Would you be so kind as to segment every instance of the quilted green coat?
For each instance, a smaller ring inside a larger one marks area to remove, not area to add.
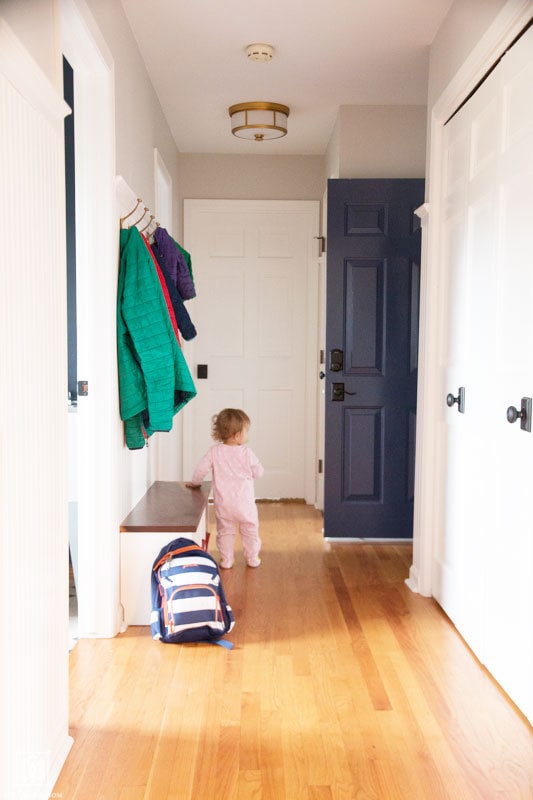
[[[120,414],[124,424],[127,448],[136,449],[144,448],[145,438],[143,431],[149,436],[156,431],[168,431],[172,429],[173,416],[196,395],[196,388],[172,326],[162,288],[151,255],[136,227],[120,230],[120,261],[117,303],[117,335]]]

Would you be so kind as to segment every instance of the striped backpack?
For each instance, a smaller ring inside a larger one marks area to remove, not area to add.
[[[188,538],[177,538],[162,548],[153,564],[151,578],[152,609],[151,614],[151,631],[153,639],[169,643],[194,642],[213,642],[231,649],[231,644],[220,639],[234,627],[234,615],[226,600],[217,563],[204,549]]]

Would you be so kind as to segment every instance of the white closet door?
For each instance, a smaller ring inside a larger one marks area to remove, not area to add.
[[[507,422],[506,410],[511,404],[519,408],[522,396],[533,397],[533,270],[531,266],[531,221],[533,217],[533,29],[522,37],[463,108],[447,125],[443,171],[446,178],[443,208],[442,325],[441,352],[443,404],[440,444],[446,479],[441,511],[443,522],[435,563],[436,596],[480,659],[529,718],[533,718],[533,640],[531,618],[533,603],[533,526],[530,488],[533,471],[533,435]],[[445,393],[455,393],[461,385],[465,387],[465,414],[444,404]]]

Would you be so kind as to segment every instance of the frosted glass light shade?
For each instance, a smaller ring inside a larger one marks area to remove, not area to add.
[[[228,110],[231,120],[231,126],[232,134],[239,138],[258,141],[280,138],[287,134],[287,119],[289,115],[289,108],[282,104],[260,101],[234,104]]]

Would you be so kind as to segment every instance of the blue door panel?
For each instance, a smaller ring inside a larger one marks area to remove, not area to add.
[[[346,320],[344,346],[346,357],[347,374],[378,375],[382,373],[384,361],[384,321],[385,315],[384,298],[385,266],[382,260],[352,259],[345,264],[346,273],[345,280],[346,287],[344,316]]]
[[[329,180],[328,187],[326,346],[328,354],[336,348],[343,352],[342,370],[331,369],[331,358],[327,358],[326,385],[324,533],[327,537],[352,538],[408,538],[412,537],[420,272],[420,232],[413,210],[423,203],[424,184],[423,180]],[[342,382],[345,391],[344,400],[334,400],[332,382]]]

